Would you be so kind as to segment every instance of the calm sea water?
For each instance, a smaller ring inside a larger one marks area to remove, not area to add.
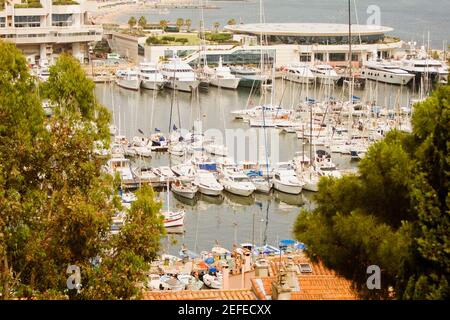
[[[381,16],[381,24],[395,29],[392,34],[400,37],[406,41],[414,40],[420,44],[426,42],[430,31],[430,42],[435,49],[442,49],[444,40],[450,44],[450,20],[448,16],[450,12],[450,1],[446,0],[362,0],[352,0],[353,23],[366,24],[368,17],[367,9],[372,5],[376,5],[380,8]],[[263,0],[265,21],[273,23],[282,22],[311,22],[334,23],[348,23],[347,0]],[[250,0],[246,1],[210,1],[209,3],[220,8],[204,10],[205,26],[211,29],[214,22],[219,22],[223,27],[229,19],[234,18],[237,22],[252,23],[260,21],[258,0]],[[126,12],[117,16],[116,21],[120,23],[126,23],[130,16],[145,16],[151,23],[157,23],[164,18],[173,22],[179,17],[186,19],[190,18],[193,22],[193,28],[198,28],[200,19],[200,9],[170,9],[168,14],[161,14],[157,11],[152,11],[148,9],[144,9],[134,12]]]
[[[181,236],[174,236],[178,244],[172,244],[170,239],[164,240],[166,251],[176,253],[184,242],[193,251],[209,250],[217,240],[223,246],[230,248],[236,243],[251,242],[276,244],[279,239],[292,238],[292,228],[296,218],[302,207],[308,208],[312,205],[312,193],[303,192],[301,196],[293,196],[274,191],[270,196],[257,194],[247,198],[226,194],[218,198],[202,196],[196,201],[187,201],[170,194],[170,208],[184,208],[187,213],[185,221],[185,234]],[[249,89],[241,89],[236,91],[222,90],[211,87],[208,93],[201,92],[196,98],[188,93],[178,93],[172,103],[172,92],[168,90],[156,93],[148,90],[136,92],[120,88],[113,84],[99,84],[96,88],[96,94],[99,100],[113,112],[115,124],[119,127],[121,133],[130,138],[139,134],[140,129],[148,136],[157,127],[163,132],[168,132],[171,106],[173,104],[173,116],[172,121],[177,127],[190,128],[196,119],[201,118],[205,130],[213,128],[222,131],[226,128],[249,130],[248,124],[233,119],[229,111],[243,109],[249,99]],[[306,96],[319,99],[324,95],[323,89],[311,87],[307,90],[305,86],[277,81],[274,92],[274,101],[286,108],[291,108],[300,101],[304,101]],[[408,89],[380,84],[376,90],[374,84],[366,86],[365,91],[358,90],[354,93],[363,99],[377,100],[379,105],[392,105],[397,101],[405,107],[412,95]],[[281,134],[274,132],[278,137],[279,161],[287,161],[292,159],[295,152],[302,151],[302,143],[292,134]],[[155,153],[149,164],[154,166],[167,165],[176,161],[161,153]],[[333,160],[342,169],[355,167],[348,157],[333,155]],[[331,94],[337,98],[347,95],[337,86]],[[158,196],[167,204],[166,193],[162,191]],[[259,102],[260,96],[251,96],[255,103]]]

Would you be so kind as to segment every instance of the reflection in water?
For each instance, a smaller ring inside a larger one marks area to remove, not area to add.
[[[233,194],[226,191],[225,190],[224,194],[228,204],[231,206],[235,206],[236,204],[244,206],[248,206],[253,204],[255,203],[255,199],[253,194],[247,197],[236,195]]]
[[[275,189],[274,194],[275,199],[286,204],[294,206],[301,206],[304,204],[304,200],[302,194],[298,195],[289,194],[276,190]]]

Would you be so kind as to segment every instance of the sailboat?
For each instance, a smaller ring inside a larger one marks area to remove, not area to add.
[[[163,215],[164,219],[164,225],[166,228],[179,227],[184,225],[185,210],[173,211],[170,208],[170,189],[169,182],[167,179],[167,210],[161,213]]]

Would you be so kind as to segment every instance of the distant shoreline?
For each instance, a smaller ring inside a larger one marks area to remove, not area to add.
[[[116,23],[115,18],[120,15],[144,9],[153,10],[181,9],[198,9],[201,7],[197,5],[157,4],[150,5],[144,4],[145,5],[140,4],[140,5],[129,3],[122,3],[118,2],[115,4],[109,4],[103,7],[99,7],[97,12],[93,13],[91,19],[94,24],[107,24]],[[207,5],[209,6],[203,6],[204,9],[222,9],[218,6]],[[247,1],[245,0],[227,0],[230,1]],[[162,12],[163,13],[159,13],[163,16],[166,13]],[[158,12],[153,12],[157,14]]]

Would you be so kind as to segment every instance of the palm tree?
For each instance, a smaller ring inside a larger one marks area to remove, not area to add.
[[[162,29],[164,30],[166,29],[168,25],[168,21],[166,20],[161,20],[159,23]]]
[[[145,17],[143,16],[141,16],[138,21],[138,25],[143,29],[146,27],[147,23],[147,21]]]
[[[216,34],[218,31],[218,27],[219,29],[220,23],[218,22],[214,22],[213,26],[215,30]]]
[[[235,19],[231,19],[229,20],[228,20],[227,24],[230,25],[236,25],[236,20]]]
[[[133,16],[131,17],[130,17],[128,21],[128,25],[130,26],[130,32],[131,30],[134,26],[135,26],[137,22],[135,17]]]
[[[179,30],[181,30],[181,28],[184,24],[184,20],[182,18],[178,18],[176,21],[176,24]]]
[[[190,29],[192,24],[192,20],[190,19],[186,19],[185,22],[186,28],[187,26],[187,31],[190,32]]]

